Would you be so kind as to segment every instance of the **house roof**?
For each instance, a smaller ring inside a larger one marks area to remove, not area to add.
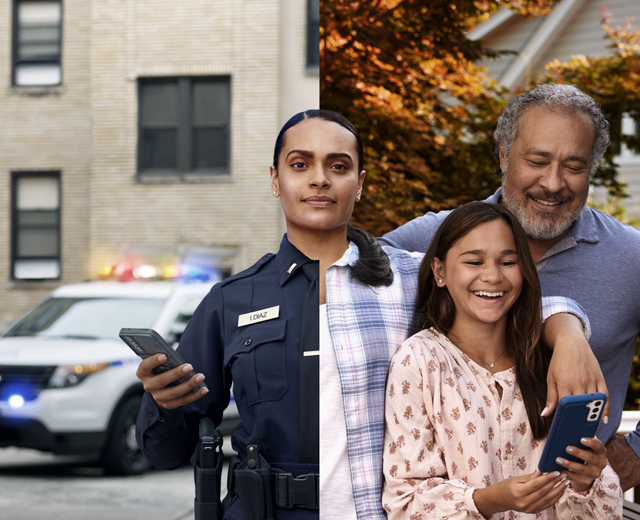
[[[519,46],[517,53],[500,72],[496,79],[503,85],[510,88],[523,84],[531,73],[532,65],[537,63],[555,43],[578,13],[582,12],[589,0],[564,0],[552,8],[551,13],[544,17],[540,18],[538,23],[527,23],[525,30],[521,31]],[[473,40],[489,40],[501,31],[509,30],[509,25],[513,26],[514,18],[518,16],[508,9],[503,8],[487,20],[480,24],[469,33],[469,38]]]

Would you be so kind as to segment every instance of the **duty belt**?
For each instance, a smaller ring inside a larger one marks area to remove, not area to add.
[[[272,468],[260,454],[256,445],[247,445],[247,457],[242,462],[237,457],[233,458],[230,464],[228,476],[228,488],[230,496],[239,498],[243,506],[245,517],[251,520],[273,520],[273,505],[289,509],[295,507],[319,510],[319,477],[317,473],[295,476],[278,469]]]
[[[285,508],[290,508],[297,507],[309,509],[319,509],[319,474],[315,473],[303,475],[295,477],[290,473],[285,473],[272,468],[273,495],[275,504],[280,507]]]

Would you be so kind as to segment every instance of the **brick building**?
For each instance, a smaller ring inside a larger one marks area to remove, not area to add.
[[[59,285],[95,279],[100,266],[115,264],[128,255],[205,250],[226,273],[240,271],[268,251],[276,252],[283,229],[280,205],[270,194],[269,169],[274,141],[281,124],[296,111],[318,107],[318,0],[195,0],[186,4],[149,0],[0,0],[0,167],[0,325],[13,320]]]

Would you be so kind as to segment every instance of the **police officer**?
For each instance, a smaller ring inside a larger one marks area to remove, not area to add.
[[[186,465],[197,444],[199,419],[208,416],[218,425],[230,398],[231,383],[242,423],[232,433],[232,445],[244,462],[231,470],[230,495],[225,501],[225,518],[269,519],[297,519],[318,518],[318,306],[325,301],[323,272],[348,249],[347,226],[355,201],[359,200],[363,182],[362,149],[353,126],[341,116],[330,111],[314,110],[295,115],[285,124],[277,138],[271,175],[273,195],[280,198],[288,230],[276,255],[267,254],[250,268],[216,285],[198,307],[182,337],[178,351],[188,364],[156,376],[151,369],[165,361],[161,355],[142,360],[137,373],[146,390],[138,418],[136,436],[144,454],[155,467],[169,469]],[[176,387],[167,385],[193,369],[199,374]],[[204,380],[208,387],[193,393],[188,392]]]

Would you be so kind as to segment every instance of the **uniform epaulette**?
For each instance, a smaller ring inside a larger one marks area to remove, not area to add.
[[[272,253],[268,253],[261,257],[258,261],[248,268],[228,278],[221,282],[221,286],[224,286],[233,281],[251,276],[260,270],[260,268],[268,262],[272,258],[276,255]]]

